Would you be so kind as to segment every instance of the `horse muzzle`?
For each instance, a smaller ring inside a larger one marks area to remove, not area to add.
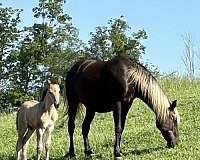
[[[178,144],[177,141],[170,141],[172,142],[167,142],[167,147],[172,148],[173,148]]]
[[[167,142],[167,146],[170,148],[174,148],[178,143],[179,139],[179,137],[175,137],[171,131],[170,134],[171,140]]]

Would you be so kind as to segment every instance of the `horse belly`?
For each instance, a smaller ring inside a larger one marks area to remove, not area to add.
[[[84,105],[87,108],[85,109],[89,109],[95,112],[104,113],[109,112],[113,110],[113,105],[106,99],[102,99],[95,96],[91,97],[88,97],[81,101]]]

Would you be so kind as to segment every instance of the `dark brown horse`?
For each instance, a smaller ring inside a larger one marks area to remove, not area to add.
[[[65,156],[74,157],[75,155],[73,137],[75,126],[75,116],[80,102],[86,107],[86,115],[82,127],[82,133],[84,141],[85,154],[89,155],[93,153],[89,144],[88,135],[91,123],[95,115],[95,112],[103,113],[112,111],[113,113],[115,128],[115,136],[114,155],[116,159],[121,159],[120,143],[121,139],[121,135],[124,129],[126,117],[134,99],[138,98],[145,102],[154,112],[156,115],[156,126],[161,132],[169,147],[173,147],[177,144],[179,136],[178,131],[178,124],[180,120],[178,112],[176,108],[176,101],[170,102],[156,80],[146,68],[137,62],[124,57],[115,57],[109,61],[85,60],[77,62],[68,73],[65,81],[66,95],[66,99],[68,102],[68,114],[69,118],[68,125],[68,129],[70,140],[69,153]]]

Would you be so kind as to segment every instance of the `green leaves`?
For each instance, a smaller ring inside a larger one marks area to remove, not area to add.
[[[143,30],[139,30],[139,31],[135,33],[133,32],[130,37],[130,27],[126,21],[122,19],[122,15],[120,18],[116,19],[112,19],[108,21],[108,26],[99,27],[101,26],[96,27],[96,31],[95,32],[91,32],[91,38],[88,42],[89,46],[85,47],[85,51],[91,56],[104,60],[110,59],[114,56],[119,55],[126,55],[137,60],[139,60],[140,57],[141,59],[141,54],[143,54],[145,50],[145,47],[139,42],[142,40],[147,38],[147,33]]]
[[[16,104],[14,99],[18,99],[25,100],[27,97],[36,96],[40,88],[44,86],[47,79],[52,78],[61,77],[65,73],[66,69],[76,56],[74,56],[79,42],[77,29],[72,25],[70,16],[63,11],[64,0],[39,0],[38,6],[34,7],[32,11],[37,21],[31,26],[25,26],[20,40],[20,32],[17,25],[20,21],[20,16],[21,10],[9,8],[0,8],[0,72],[1,70],[0,79],[0,87],[4,86],[6,92],[1,92],[3,96],[7,94],[9,95],[6,104],[11,103]],[[2,78],[6,79],[3,82]],[[0,95],[0,101],[2,100]],[[9,85],[4,85],[6,83]]]
[[[17,26],[20,21],[20,17],[19,17],[22,10],[14,9],[13,9],[10,7],[6,7],[4,8],[0,7],[0,64],[1,74],[0,79],[5,79],[8,77],[4,77],[4,72],[5,74],[6,70],[5,66],[6,56],[12,51],[16,44],[15,44],[18,40],[20,35],[20,31],[18,30]]]
[[[22,10],[14,9],[10,8],[12,7],[7,7],[3,8],[0,4],[0,105],[1,103],[0,109],[8,107],[9,101],[8,97],[9,93],[8,90],[9,86],[7,85],[9,82],[9,76],[10,70],[13,65],[8,63],[10,61],[9,56],[11,53],[15,51],[15,49],[18,39],[19,41],[20,32],[17,26],[19,24],[20,20],[20,14]],[[13,60],[16,57],[12,57]]]
[[[107,60],[116,55],[127,55],[138,60],[144,52],[145,48],[141,43],[142,40],[147,38],[146,32],[144,30],[140,30],[136,33],[132,32],[130,27],[126,21],[121,17],[117,19],[113,19],[109,20],[107,26],[97,26],[95,32],[91,32],[91,38],[87,44],[82,42],[79,38],[79,34],[77,28],[74,27],[71,21],[71,16],[64,12],[63,7],[64,9],[65,0],[39,0],[37,6],[32,9],[35,22],[32,26],[25,26],[21,31],[18,29],[18,25],[21,20],[20,17],[21,10],[9,8],[0,6],[0,87],[4,87],[4,91],[0,91],[0,102],[7,105],[16,105],[16,99],[24,100],[30,97],[37,97],[41,88],[45,87],[46,80],[50,78],[57,79],[64,79],[66,72],[74,62],[83,57],[95,57],[102,60]],[[1,97],[8,97],[8,100],[5,102]]]

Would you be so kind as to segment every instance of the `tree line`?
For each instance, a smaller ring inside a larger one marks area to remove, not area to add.
[[[140,42],[147,38],[147,33],[143,30],[139,30],[136,32],[132,32],[128,23],[123,16],[108,20],[108,23],[104,26],[97,26],[94,31],[90,33],[90,37],[87,43],[80,39],[78,29],[71,23],[72,17],[64,11],[65,0],[38,0],[38,5],[32,9],[33,15],[35,20],[32,26],[25,26],[21,29],[18,24],[24,21],[21,16],[23,9],[15,9],[11,7],[6,7],[0,4],[0,110],[5,110],[18,105],[18,103],[28,99],[37,99],[41,93],[43,88],[46,83],[47,79],[57,79],[62,82],[68,70],[72,64],[79,59],[91,57],[102,60],[107,60],[117,55],[126,55],[138,61],[140,60],[145,52],[145,46]]]

